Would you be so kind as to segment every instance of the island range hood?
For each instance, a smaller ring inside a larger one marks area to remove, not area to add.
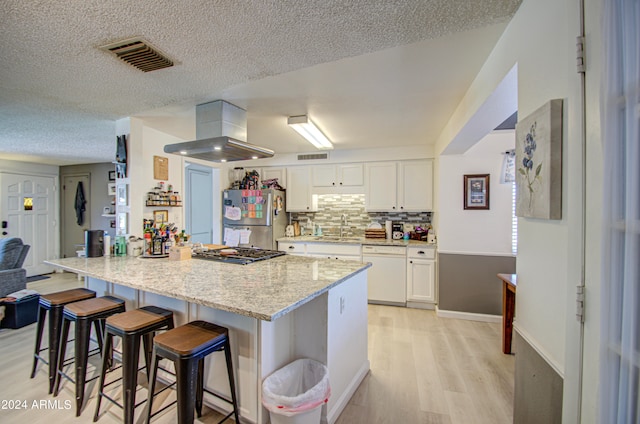
[[[215,162],[225,162],[273,157],[273,150],[251,144],[246,142],[247,134],[247,124],[246,111],[223,100],[196,105],[196,140],[192,141],[165,145],[164,152]]]

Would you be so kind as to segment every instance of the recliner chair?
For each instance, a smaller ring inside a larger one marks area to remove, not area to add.
[[[4,297],[13,292],[26,288],[26,270],[22,266],[29,251],[30,245],[24,245],[22,239],[18,238],[7,238],[5,239],[0,239],[0,297]]]

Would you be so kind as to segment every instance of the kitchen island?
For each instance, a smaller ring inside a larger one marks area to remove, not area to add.
[[[246,265],[230,264],[200,260],[174,261],[137,257],[71,258],[45,261],[50,265],[85,276],[85,286],[96,291],[98,295],[113,295],[126,300],[128,310],[147,305],[156,305],[174,311],[176,326],[198,319],[216,323],[229,329],[242,422],[263,423],[268,422],[268,414],[261,404],[261,383],[266,376],[295,359],[307,356],[328,365],[332,394],[323,411],[323,422],[334,423],[369,369],[367,350],[367,263],[351,261],[340,261],[287,255]],[[207,362],[205,384],[207,389],[229,396],[223,355],[213,354]],[[205,402],[221,410],[229,410],[227,405],[205,394]]]

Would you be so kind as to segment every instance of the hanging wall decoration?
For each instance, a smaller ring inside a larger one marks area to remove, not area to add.
[[[562,215],[562,116],[563,103],[562,99],[555,99],[550,101],[519,122],[516,127],[516,215],[520,217],[548,219],[561,219]]]
[[[465,210],[490,210],[490,174],[475,174],[473,175],[463,175],[464,183],[464,199],[463,206]]]

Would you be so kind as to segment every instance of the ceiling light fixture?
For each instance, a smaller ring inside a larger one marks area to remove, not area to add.
[[[292,116],[288,118],[288,125],[290,126],[318,149],[333,149],[333,146],[329,139],[318,129],[308,117],[307,115],[303,115],[299,116]]]

